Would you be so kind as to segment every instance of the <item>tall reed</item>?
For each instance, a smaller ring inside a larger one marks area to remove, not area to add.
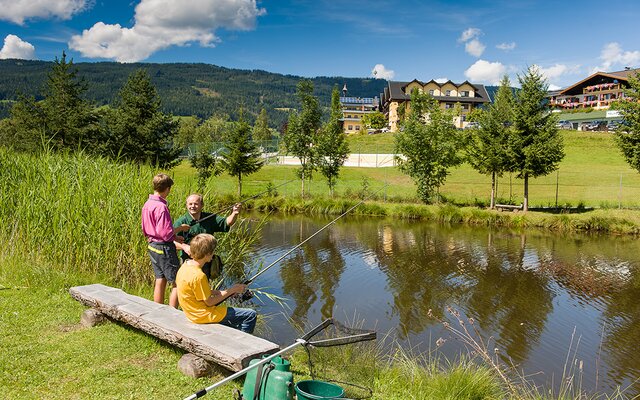
[[[84,154],[57,154],[45,153],[37,155],[19,154],[0,148],[0,218],[4,223],[0,225],[0,243],[4,246],[19,246],[23,255],[38,255],[33,260],[45,258],[65,271],[81,270],[85,272],[107,274],[117,283],[137,284],[153,278],[145,242],[140,227],[140,215],[142,206],[151,192],[151,179],[158,172],[149,167],[124,163],[117,163],[101,158],[90,157]],[[168,198],[171,213],[174,218],[185,212],[184,204],[189,188],[183,185],[175,184]],[[225,252],[229,246],[238,246],[239,239],[221,240],[221,251]],[[247,229],[238,229],[239,235],[250,235]]]

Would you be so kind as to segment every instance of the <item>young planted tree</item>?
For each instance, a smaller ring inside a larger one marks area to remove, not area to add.
[[[624,91],[626,97],[622,100],[615,102],[612,106],[612,108],[619,110],[623,118],[624,123],[619,127],[615,135],[615,140],[623,155],[629,165],[636,170],[640,172],[640,73],[636,73],[635,76],[629,76],[629,83],[630,87]]]
[[[411,101],[408,115],[403,125],[403,129],[396,135],[396,152],[402,155],[396,157],[400,170],[411,177],[417,185],[418,194],[423,202],[430,204],[439,187],[445,182],[449,168],[458,165],[462,162],[461,151],[465,143],[464,137],[455,127],[452,122],[455,115],[455,109],[443,110],[432,97],[414,90],[411,95]]]
[[[271,140],[272,135],[268,123],[268,116],[265,108],[262,108],[260,113],[257,118],[253,127],[253,131],[252,136],[254,141],[266,141]]]
[[[528,183],[530,177],[544,176],[556,170],[564,155],[562,138],[556,126],[557,119],[549,110],[546,101],[546,97],[548,85],[536,67],[529,67],[524,76],[518,76],[521,87],[516,96],[515,102],[513,132],[510,136],[509,145],[509,152],[512,170],[517,172],[519,178],[524,179],[524,194],[523,209],[527,212],[529,202]]]
[[[493,104],[484,109],[477,109],[471,120],[479,122],[479,127],[471,131],[470,140],[467,149],[467,160],[474,169],[483,174],[491,176],[491,195],[490,206],[492,210],[495,206],[496,176],[501,176],[503,172],[509,170],[509,159],[508,144],[513,118],[514,99],[508,76],[504,75]]]
[[[343,130],[343,125],[341,119],[342,115],[342,111],[340,103],[340,93],[337,87],[334,87],[332,95],[330,119],[319,131],[316,149],[318,154],[318,162],[320,171],[327,181],[332,198],[333,196],[336,183],[340,169],[348,157],[349,150]]]
[[[161,112],[161,103],[156,90],[145,70],[138,70],[133,73],[120,91],[116,107],[109,115],[109,131],[105,139],[105,150],[109,156],[140,162],[148,162],[155,166],[170,168],[177,163],[181,149],[173,143],[178,130],[178,124],[172,117]]]
[[[284,137],[284,143],[286,151],[294,155],[300,160],[301,166],[298,171],[298,175],[301,180],[301,195],[304,199],[304,183],[305,179],[310,178],[316,164],[316,157],[314,145],[316,143],[318,131],[321,125],[321,112],[317,98],[313,94],[313,83],[309,80],[302,80],[297,85],[297,95],[301,105],[301,109],[300,113],[294,112],[290,115],[286,133]]]
[[[375,129],[381,129],[387,127],[388,122],[384,114],[378,111],[374,111],[374,112],[367,114],[363,116],[361,121],[364,126],[368,128]]]
[[[198,190],[201,194],[205,191],[206,183],[211,176],[220,172],[216,167],[216,157],[206,148],[200,148],[193,154],[189,158],[192,167],[196,169]]]
[[[189,117],[183,117],[179,119],[178,129],[175,140],[176,144],[182,148],[187,148],[191,144],[195,142],[196,130],[201,122],[199,118],[195,116]]]
[[[260,152],[256,146],[251,140],[251,128],[249,124],[241,119],[229,134],[227,145],[227,151],[222,154],[220,162],[221,168],[229,173],[229,175],[237,177],[238,181],[238,198],[242,197],[242,177],[258,171],[263,165]]]

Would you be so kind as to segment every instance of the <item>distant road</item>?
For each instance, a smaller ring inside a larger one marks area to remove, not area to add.
[[[394,158],[394,154],[350,154],[347,160],[345,161],[344,166],[357,167],[366,167],[370,168],[385,167],[391,167],[396,165]],[[289,165],[300,165],[300,161],[297,157],[289,156],[275,156],[274,154],[273,158],[276,159],[278,164]]]

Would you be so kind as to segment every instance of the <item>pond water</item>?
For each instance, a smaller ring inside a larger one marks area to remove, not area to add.
[[[632,396],[640,392],[635,382],[640,376],[640,358],[635,351],[640,342],[640,243],[632,237],[561,235],[535,231],[515,232],[477,227],[447,226],[415,221],[345,217],[321,233],[258,278],[252,286],[286,298],[288,309],[264,298],[258,302],[262,315],[268,315],[268,338],[282,345],[291,344],[299,334],[293,325],[312,326],[330,316],[347,323],[356,321],[378,332],[379,338],[388,334],[387,343],[394,342],[414,353],[434,351],[438,338],[447,341],[436,350],[450,358],[466,352],[464,345],[443,328],[441,321],[448,321],[457,328],[458,321],[447,311],[449,307],[458,312],[468,327],[470,317],[485,340],[491,338],[490,351],[497,347],[502,361],[513,365],[537,384],[553,385],[561,380],[564,369],[578,369],[581,363],[583,389],[611,392],[616,385],[631,386],[625,393]],[[257,250],[258,259],[266,266],[326,224],[332,219],[274,215],[269,218]]]

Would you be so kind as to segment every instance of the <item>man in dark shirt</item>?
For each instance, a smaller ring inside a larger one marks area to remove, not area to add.
[[[182,232],[177,235],[184,237],[184,242],[182,249],[181,257],[183,261],[190,259],[190,249],[189,244],[192,238],[201,233],[228,232],[230,228],[236,221],[242,207],[240,202],[234,205],[230,214],[226,217],[215,215],[202,211],[204,205],[202,195],[198,194],[191,194],[186,201],[187,212],[181,216],[175,221],[174,226],[180,226],[184,224],[191,225],[190,229],[186,232]],[[210,261],[203,266],[202,270],[209,280],[213,273],[220,273],[220,271],[212,271],[212,266]],[[209,217],[200,223],[192,224],[196,221]]]

